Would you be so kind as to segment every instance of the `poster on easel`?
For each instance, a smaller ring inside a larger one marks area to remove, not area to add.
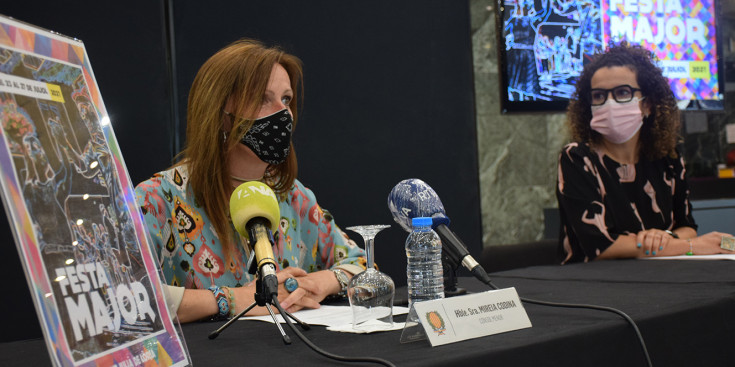
[[[55,366],[110,367],[163,366],[188,366],[190,361],[178,324],[173,321],[164,302],[162,284],[135,198],[132,185],[82,42],[0,15],[0,190],[52,362]]]

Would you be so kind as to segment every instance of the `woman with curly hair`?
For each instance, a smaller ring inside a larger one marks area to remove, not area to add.
[[[699,255],[731,252],[720,247],[725,233],[713,232],[698,237],[688,197],[689,193],[683,160],[676,148],[680,126],[679,110],[667,80],[654,62],[650,52],[639,46],[624,42],[609,48],[586,65],[577,83],[574,98],[570,101],[567,112],[567,122],[574,142],[565,146],[559,156],[557,195],[562,225],[559,244],[564,257],[562,263],[602,259],[681,255]]]

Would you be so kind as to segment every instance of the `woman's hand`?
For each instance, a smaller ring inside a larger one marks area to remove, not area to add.
[[[279,286],[279,300],[283,308],[289,312],[294,312],[304,308],[320,308],[319,302],[325,299],[328,295],[338,293],[341,288],[333,272],[328,270],[323,270],[310,273],[305,273],[301,276],[294,276],[298,282],[298,288],[288,295],[285,299],[281,300],[281,294]],[[288,279],[284,277],[283,281]],[[279,282],[281,281],[279,276]]]
[[[237,314],[255,302],[256,282],[253,281],[242,287],[234,287],[230,288],[235,298],[234,312]],[[307,272],[300,268],[294,267],[289,267],[276,273],[278,281],[278,299],[280,303],[289,297],[289,293],[285,288],[284,283],[289,277],[298,278],[307,276]],[[260,316],[269,314],[268,310],[264,307],[255,307],[245,315],[248,316]],[[307,299],[302,302],[310,304]],[[274,308],[274,312],[279,311]],[[232,303],[230,306],[233,307]]]
[[[659,229],[649,229],[638,232],[636,236],[636,245],[638,249],[648,256],[654,256],[658,253],[662,252],[673,238],[669,233]]]
[[[694,255],[707,255],[724,253],[727,254],[734,254],[735,252],[721,248],[722,237],[727,236],[732,237],[732,235],[730,234],[718,232],[711,232],[691,239],[692,251]]]

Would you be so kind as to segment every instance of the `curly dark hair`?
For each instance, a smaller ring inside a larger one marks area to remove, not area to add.
[[[585,65],[581,75],[576,84],[576,90],[567,108],[567,120],[573,141],[598,144],[602,141],[602,135],[590,128],[590,122],[592,117],[590,96],[591,86],[591,79],[597,70],[607,67],[624,66],[635,72],[641,92],[651,109],[651,114],[644,119],[640,135],[641,149],[640,154],[650,160],[661,158],[667,155],[676,157],[675,147],[679,139],[680,125],[680,114],[675,98],[666,78],[662,75],[662,71],[654,62],[654,57],[651,52],[638,45],[632,45],[624,41],[616,45],[609,46],[605,53],[596,55],[589,63]]]

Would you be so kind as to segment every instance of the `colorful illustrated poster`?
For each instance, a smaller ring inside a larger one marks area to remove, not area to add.
[[[53,363],[60,366],[94,366],[117,367],[190,365],[186,350],[164,303],[160,280],[135,200],[133,189],[82,43],[5,17],[0,17],[0,172],[3,199]]]
[[[639,44],[652,51],[658,59],[665,76],[669,78],[671,87],[678,100],[700,99],[705,100],[713,99],[718,100],[722,99],[719,83],[716,31],[715,0],[655,0],[639,1],[612,0],[603,2],[603,18],[605,41],[626,39],[632,43]]]

